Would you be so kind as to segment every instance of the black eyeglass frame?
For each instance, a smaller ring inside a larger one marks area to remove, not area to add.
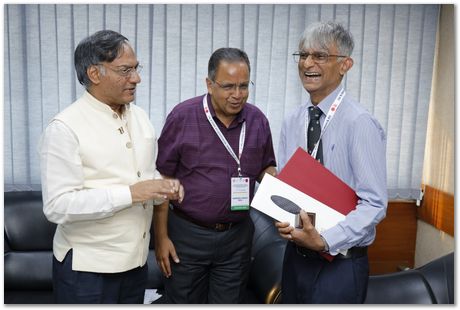
[[[292,55],[295,62],[298,63],[301,61],[305,61],[310,55],[315,63],[322,64],[326,63],[329,61],[329,57],[349,57],[345,55],[341,55],[329,54],[325,52],[313,52],[313,53],[297,51],[297,52],[293,53]]]

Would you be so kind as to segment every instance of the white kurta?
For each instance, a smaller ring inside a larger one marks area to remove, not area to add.
[[[69,250],[73,249],[73,270],[110,273],[126,271],[145,264],[147,259],[150,236],[150,228],[153,212],[153,200],[143,204],[132,204],[129,186],[139,181],[161,177],[156,169],[157,141],[154,129],[146,113],[135,105],[128,105],[122,119],[108,106],[86,92],[83,96],[56,116],[46,129],[41,139],[39,148],[40,156],[44,212],[48,220],[58,224],[54,239],[53,248],[54,256],[61,262]]]

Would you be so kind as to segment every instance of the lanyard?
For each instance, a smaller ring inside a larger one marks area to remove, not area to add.
[[[330,107],[322,127],[321,130],[320,136],[311,154],[312,157],[315,158],[318,150],[319,144],[320,141],[329,124],[334,116],[344,97],[346,93],[343,87]],[[305,135],[305,140],[307,143],[308,139],[308,131],[309,115],[308,110],[306,114]],[[308,143],[305,144],[308,145]]]
[[[218,136],[230,155],[234,158],[238,165],[238,176],[242,176],[241,171],[240,159],[243,151],[245,140],[245,136],[246,124],[244,121],[243,123],[239,139],[239,152],[237,156],[224,136],[218,127],[211,114],[208,107],[207,98],[207,93],[203,98],[203,108],[207,118],[209,122]]]

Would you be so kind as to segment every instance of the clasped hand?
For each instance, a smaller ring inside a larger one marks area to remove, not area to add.
[[[184,188],[177,179],[157,179],[153,180],[148,180],[142,181],[130,186],[132,198],[133,203],[142,202],[149,200],[156,199],[165,199],[182,201],[184,197]]]

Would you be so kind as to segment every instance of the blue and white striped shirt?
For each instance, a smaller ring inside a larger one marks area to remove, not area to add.
[[[358,204],[355,210],[349,213],[344,220],[322,233],[329,246],[332,255],[355,246],[368,246],[375,240],[376,225],[385,217],[388,199],[387,195],[386,172],[386,140],[384,130],[375,118],[357,102],[346,95],[321,139],[323,152],[324,166],[355,190],[359,198]],[[280,171],[299,146],[306,150],[306,142],[305,131],[308,109],[313,104],[309,101],[301,105],[290,114],[284,121],[281,131],[278,161]],[[322,125],[331,106],[342,87],[341,85],[318,104],[323,113],[320,120]]]

